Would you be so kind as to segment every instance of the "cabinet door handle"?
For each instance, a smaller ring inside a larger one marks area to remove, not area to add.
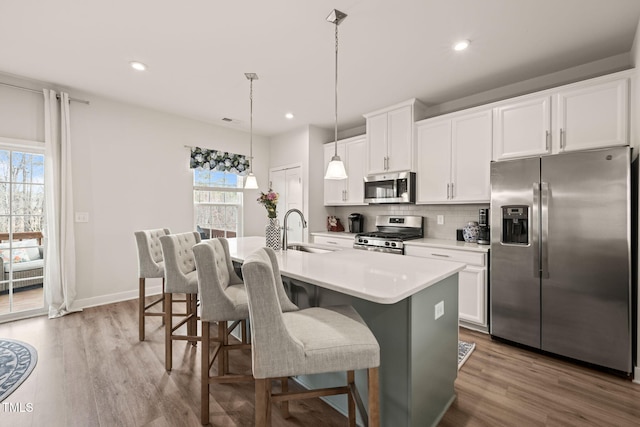
[[[455,195],[454,197],[454,183],[451,183],[451,199],[454,199]]]
[[[451,199],[450,198],[450,183],[447,183],[447,200]]]
[[[345,190],[343,191],[344,195],[344,201],[347,201],[348,199],[348,194],[347,190]]]
[[[561,128],[560,131],[560,149],[564,150],[565,140],[565,133],[564,129]]]
[[[550,131],[548,130],[546,131],[545,140],[546,144],[545,146],[547,151],[549,150],[550,146]]]
[[[433,253],[430,255],[438,257],[448,258],[451,256],[449,255],[441,254]]]
[[[329,241],[325,242],[328,244],[332,244],[336,245],[339,244],[335,241]]]

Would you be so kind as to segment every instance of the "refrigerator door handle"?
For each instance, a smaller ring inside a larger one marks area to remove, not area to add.
[[[541,227],[540,233],[541,239],[540,255],[541,259],[541,278],[549,278],[549,264],[548,249],[549,223],[548,219],[549,199],[550,194],[548,182],[541,182],[541,207],[540,211],[541,219],[540,223]]]
[[[540,257],[539,224],[539,216],[540,208],[539,210],[540,198],[540,182],[533,182],[533,203],[531,215],[531,222],[529,225],[532,239],[533,259],[533,277],[538,278],[540,277]]]

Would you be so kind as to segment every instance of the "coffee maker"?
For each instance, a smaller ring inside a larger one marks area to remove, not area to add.
[[[353,213],[348,216],[349,232],[352,233],[362,233],[364,230],[364,216],[359,213]]]
[[[478,226],[479,226],[477,242],[478,244],[489,245],[490,243],[489,209],[487,208],[479,209],[479,215]]]

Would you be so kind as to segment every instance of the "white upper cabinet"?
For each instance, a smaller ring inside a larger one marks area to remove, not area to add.
[[[492,140],[492,110],[488,108],[483,110],[476,110],[452,114],[422,121],[416,124],[417,154],[417,166],[416,170],[417,180],[417,203],[455,203],[486,202],[490,200],[490,167]]]
[[[343,162],[348,176],[347,180],[324,180],[324,206],[349,205],[364,205],[364,187],[363,178],[365,174],[365,143],[366,137],[363,135],[339,141],[337,145],[338,150],[338,154]],[[334,143],[329,143],[324,145],[324,162],[325,170],[335,152]]]
[[[451,175],[451,119],[426,119],[416,124],[417,152],[416,160],[417,162],[416,175],[417,180],[416,203],[443,202],[449,202]]]
[[[493,111],[495,132],[493,140],[494,160],[501,160],[547,154],[551,152],[551,96],[541,96],[508,103],[497,107]]]
[[[366,150],[366,174],[373,174],[400,171],[414,170],[414,149],[413,128],[416,117],[422,116],[425,106],[415,99],[412,99],[391,107],[364,115],[366,119],[366,133],[367,137]]]
[[[554,139],[559,142],[559,152],[623,145],[628,145],[628,78],[615,81],[560,91],[556,96],[556,105]]]
[[[496,105],[494,109],[494,137],[493,160],[501,160],[621,145],[627,145],[629,141],[628,133],[629,119],[629,78],[607,76],[546,91],[544,93],[516,98]]]

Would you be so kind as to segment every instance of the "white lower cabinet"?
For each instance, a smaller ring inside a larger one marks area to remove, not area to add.
[[[354,236],[333,236],[319,235],[313,234],[313,243],[325,245],[330,246],[335,246],[339,248],[352,248],[354,241]]]
[[[487,253],[452,249],[443,249],[439,247],[417,246],[405,244],[405,255],[467,263],[467,267],[459,273],[459,319],[461,325],[484,331],[488,331],[487,313],[488,309],[488,296],[487,292],[488,284]]]

